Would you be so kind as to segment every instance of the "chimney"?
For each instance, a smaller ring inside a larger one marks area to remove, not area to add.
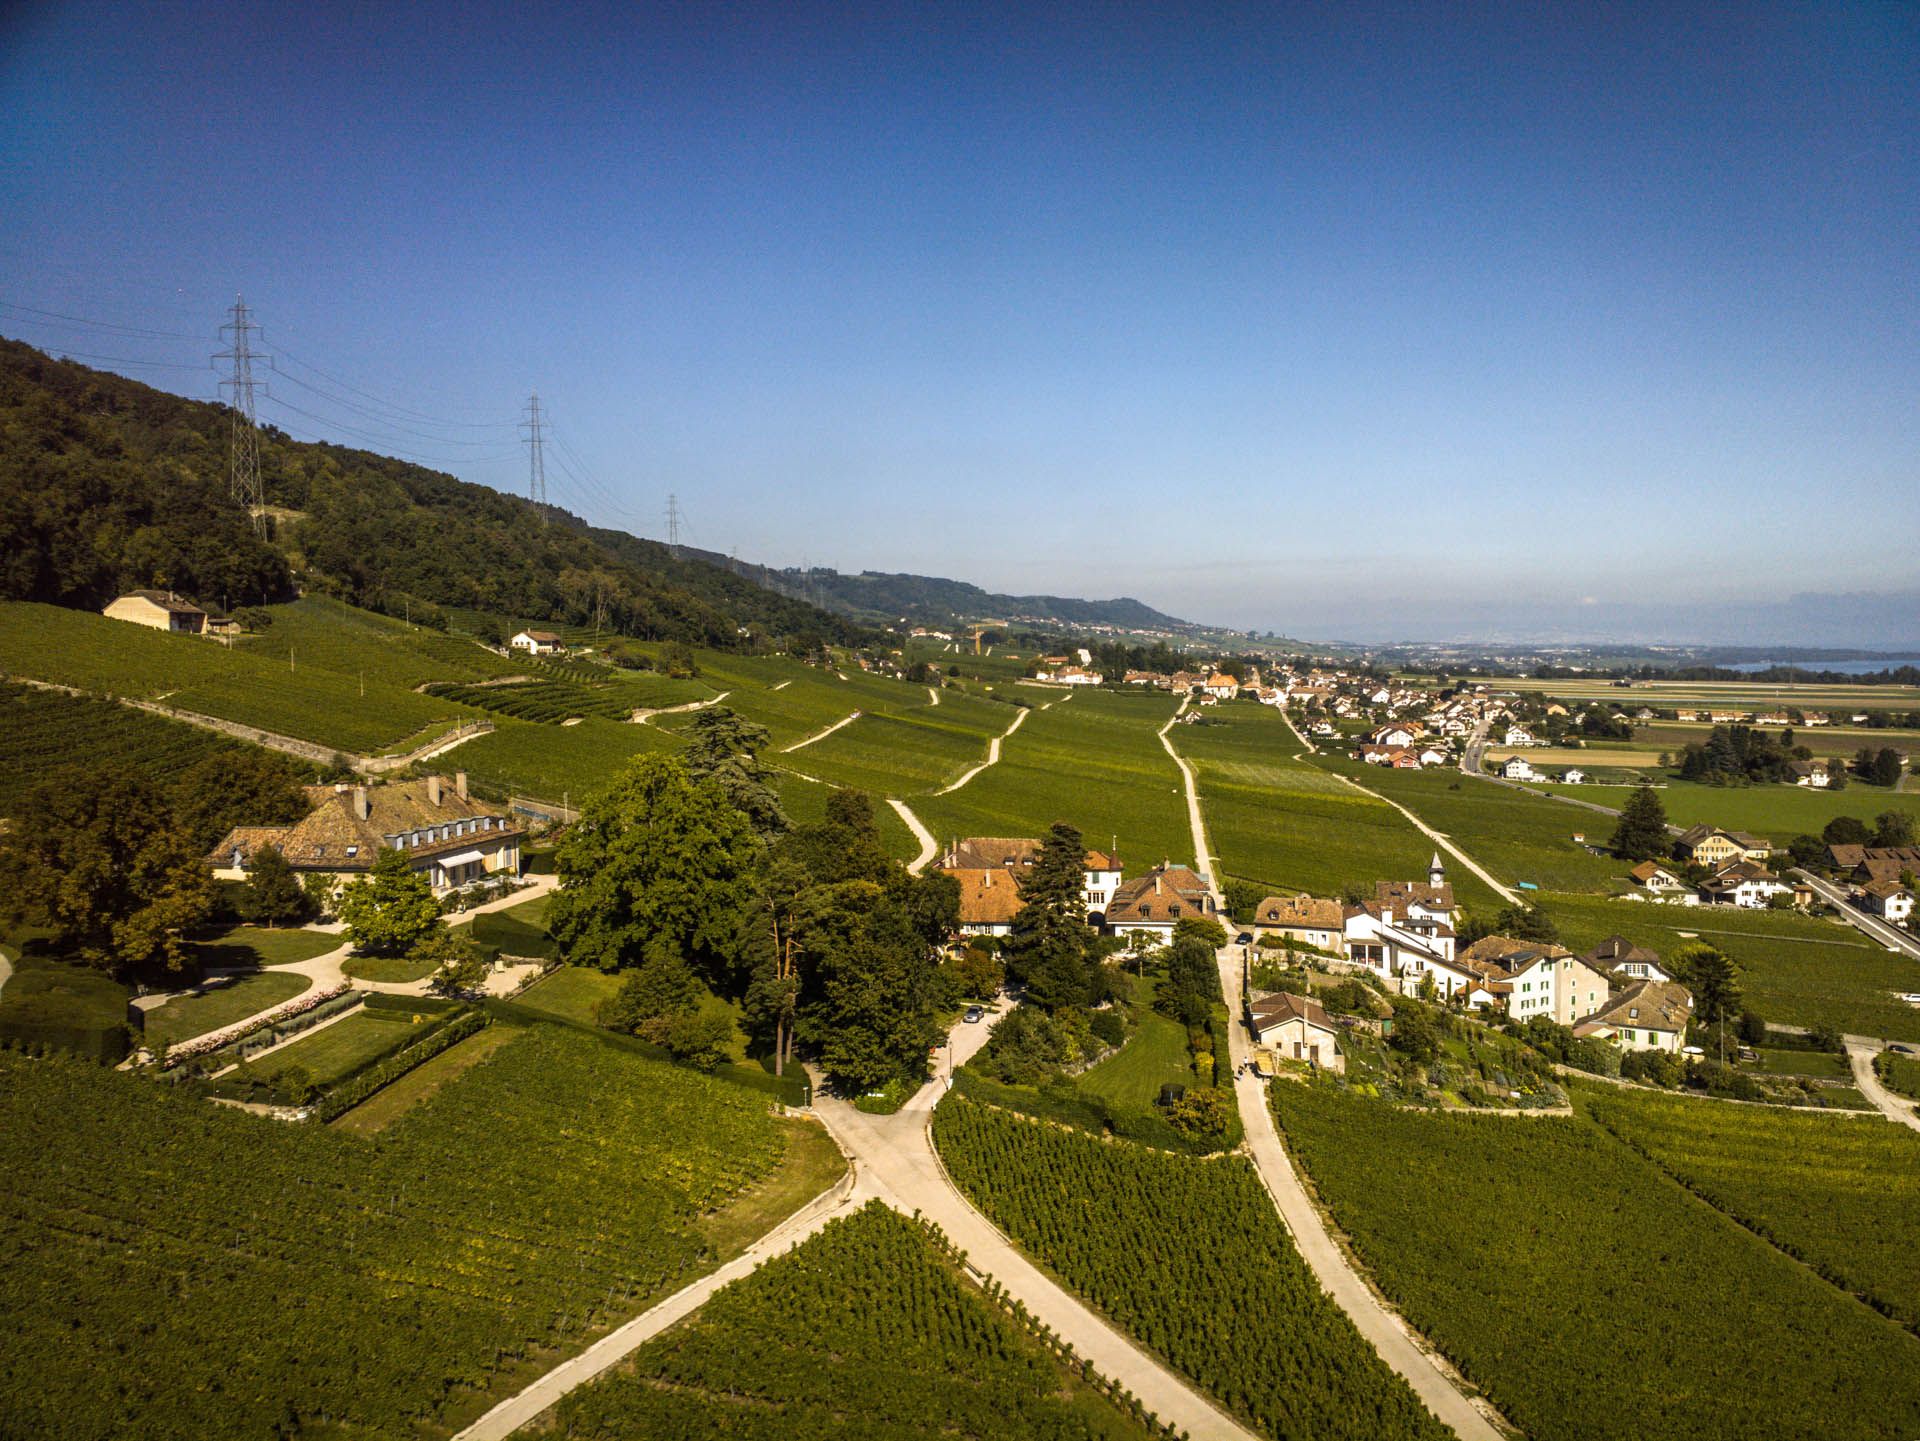
[[[443,783],[442,778],[438,773],[427,777],[427,792],[429,803],[436,808],[442,806]]]
[[[363,785],[354,787],[353,800],[353,807],[356,818],[363,821],[368,820],[370,813],[370,804],[368,788]]]
[[[468,797],[468,785],[467,774],[463,769],[455,773],[455,793],[461,799],[465,801]]]

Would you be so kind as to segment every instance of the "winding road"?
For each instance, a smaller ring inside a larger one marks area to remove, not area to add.
[[[1002,742],[1013,735],[1031,712],[1025,707],[1018,710],[1008,728],[1000,735],[990,740],[986,759],[980,764],[967,771],[959,778],[935,793],[939,795],[949,794],[962,788],[983,771],[998,763],[1001,753]]]
[[[826,738],[859,718],[863,712],[857,709],[847,716],[802,739],[782,748],[781,753],[793,753]]]
[[[901,799],[889,797],[887,802],[914,834],[921,847],[919,854],[906,867],[911,874],[919,875],[934,858],[938,849],[937,841],[907,804]]]

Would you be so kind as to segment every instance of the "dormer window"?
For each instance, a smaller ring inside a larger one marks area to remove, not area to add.
[[[1637,1006],[1629,1008],[1629,1019],[1637,1019],[1638,1015]]]
[[[346,848],[345,854],[349,858],[357,856],[359,852],[359,846],[355,845],[351,845]]]

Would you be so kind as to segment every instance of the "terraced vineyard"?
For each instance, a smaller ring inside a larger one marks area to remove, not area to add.
[[[1709,941],[1737,959],[1747,1003],[1770,1021],[1809,1026],[1828,1024],[1842,1032],[1920,1042],[1920,1011],[1898,999],[1899,993],[1920,992],[1920,961],[1887,952],[1838,922],[1798,915],[1720,907],[1704,909],[1605,900],[1591,896],[1544,895],[1540,902],[1555,919],[1565,943],[1578,951],[1616,933],[1665,955],[1691,937]]]
[[[985,760],[990,740],[1005,731],[1019,713],[1014,706],[955,693],[943,697],[940,706],[920,706],[899,714],[864,713],[852,724],[784,759],[781,763],[840,786],[865,790],[877,796],[908,797],[944,786]]]
[[[770,1117],[761,1096],[639,1057],[569,1028],[533,1025],[368,1141],[334,1128],[274,1125],[92,1065],[0,1058],[0,1294],[10,1318],[9,1385],[0,1391],[0,1433],[25,1436],[260,1437],[296,1430],[391,1436],[449,1427],[485,1408],[491,1386],[513,1386],[613,1318],[632,1314],[712,1261],[707,1217],[772,1176],[806,1127]]]
[[[1448,1116],[1399,1108],[1325,1088],[1283,1082],[1272,1086],[1273,1106],[1293,1152],[1389,1299],[1526,1434],[1568,1441],[1635,1441],[1651,1434],[1682,1441],[1752,1436],[1889,1437],[1920,1431],[1920,1340],[1697,1201],[1626,1146],[1586,1120]],[[1717,1123],[1731,1105],[1701,1101]],[[1871,1121],[1837,1120],[1835,1128],[1872,1127]]]
[[[162,700],[176,708],[231,720],[350,752],[378,752],[398,745],[435,727],[479,714],[468,709],[373,677],[362,684],[358,676],[294,662],[293,667],[200,637],[169,634],[90,613],[25,602],[0,602],[0,671],[110,695]]]
[[[874,1441],[920,1441],[929,1435],[992,1441],[1005,1437],[1090,1441],[1154,1435],[1152,1428],[1090,1388],[972,1286],[922,1226],[874,1201],[852,1216],[834,1220],[810,1241],[720,1292],[687,1321],[643,1347],[620,1370],[568,1395],[553,1413],[558,1432],[577,1441],[628,1441],[641,1437],[727,1437],[739,1441],[812,1441],[847,1436],[856,1417],[858,1436]]]
[[[126,764],[165,782],[207,757],[245,750],[244,744],[204,729],[169,720],[104,699],[72,695],[0,682],[0,814],[6,814],[22,794],[50,770],[66,765]]]
[[[1065,820],[1079,828],[1089,845],[1116,845],[1133,873],[1166,859],[1191,860],[1192,848],[1181,775],[1155,734],[1177,708],[1171,697],[1088,691],[1056,699],[1039,690],[1022,690],[1042,705],[1002,747],[1001,761],[952,794],[915,798],[912,806],[935,836],[1042,836],[1055,821]]]
[[[277,662],[276,673],[286,670],[290,656],[296,667],[312,666],[405,689],[436,681],[465,682],[522,672],[529,667],[521,660],[499,656],[477,642],[355,607],[329,597],[307,596],[292,602],[265,608],[273,621],[264,631],[239,638],[236,652],[258,660]]]
[[[1579,1109],[1710,1203],[1912,1328],[1920,1329],[1920,1135],[1900,1125],[1720,1104],[1608,1087],[1579,1087]]]
[[[624,764],[639,754],[679,749],[680,739],[652,726],[593,717],[569,727],[502,720],[494,731],[464,742],[453,754],[473,780],[496,791],[526,794],[556,803],[569,796],[576,806],[607,784]]]
[[[1177,748],[1195,767],[1209,837],[1225,875],[1256,882],[1268,891],[1339,896],[1345,888],[1381,879],[1424,877],[1434,845],[1388,804],[1359,793],[1298,756],[1300,742],[1282,715],[1270,706],[1236,702],[1210,708],[1207,725],[1176,726],[1170,734]],[[1492,892],[1463,868],[1454,866],[1451,878],[1461,903],[1478,910],[1499,905]]]
[[[466,705],[533,722],[554,722],[573,717],[595,716],[625,722],[636,709],[661,707],[708,699],[713,693],[697,682],[645,676],[594,684],[548,679],[486,686],[439,684],[430,687],[431,693]]]
[[[1031,1121],[951,1095],[935,1112],[935,1142],[956,1184],[1026,1251],[1210,1395],[1272,1437],[1449,1437],[1320,1288],[1289,1241],[1270,1199],[1244,1157],[1198,1160]]]

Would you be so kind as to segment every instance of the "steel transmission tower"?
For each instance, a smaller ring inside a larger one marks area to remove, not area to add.
[[[527,408],[527,419],[522,423],[529,449],[530,468],[529,475],[529,499],[538,508],[543,524],[547,521],[547,500],[543,453],[545,421],[536,392],[530,398]]]
[[[679,544],[681,516],[676,494],[670,493],[667,511],[668,546],[677,560],[679,557]]]
[[[252,344],[252,335],[259,330],[242,297],[238,297],[230,312],[232,319],[220,327],[223,336],[230,336],[230,346],[213,358],[233,362],[232,378],[220,381],[222,392],[231,391],[231,460],[230,483],[232,497],[246,507],[256,532],[264,537],[266,528],[264,492],[260,475],[253,361],[259,357]]]

